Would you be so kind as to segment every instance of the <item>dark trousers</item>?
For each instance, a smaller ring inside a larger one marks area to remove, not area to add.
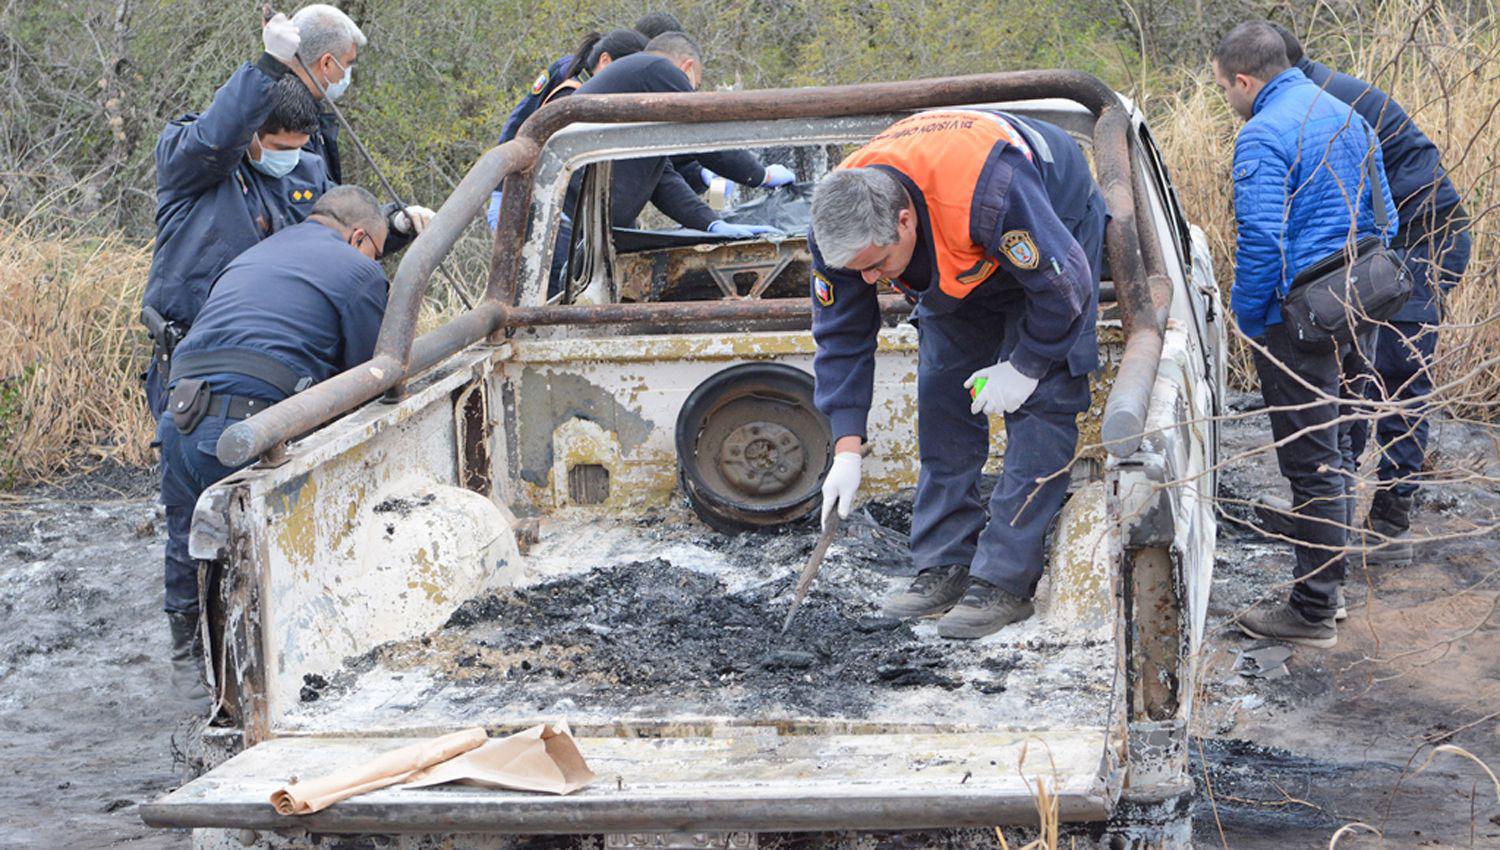
[[[164,576],[165,594],[164,609],[169,613],[197,614],[199,607],[198,562],[189,555],[188,538],[193,511],[199,496],[208,487],[242,467],[228,467],[220,463],[215,455],[216,442],[230,421],[223,415],[205,417],[190,434],[181,434],[173,422],[173,415],[169,412],[161,415],[158,421],[157,437],[161,448],[161,501],[165,508],[168,536],[166,547]]]
[[[1377,418],[1374,426],[1379,480],[1393,484],[1391,489],[1399,496],[1411,496],[1416,490],[1424,462],[1429,433],[1429,398],[1433,388],[1431,371],[1441,313],[1436,292],[1450,288],[1462,277],[1470,259],[1471,241],[1467,232],[1459,232],[1436,244],[1426,239],[1404,250],[1404,260],[1413,280],[1413,301],[1388,328],[1381,328],[1375,350],[1376,380],[1371,382],[1367,393],[1370,399],[1405,402],[1408,406]],[[1359,422],[1353,436],[1356,455],[1361,454],[1369,439],[1369,423]]]
[[[1280,471],[1290,484],[1295,518],[1295,583],[1290,603],[1306,616],[1321,619],[1334,616],[1336,593],[1345,578],[1347,530],[1353,515],[1353,476],[1355,464],[1350,423],[1340,423],[1340,404],[1332,401],[1313,403],[1321,397],[1298,382],[1298,378],[1330,397],[1349,397],[1351,380],[1360,375],[1363,356],[1357,349],[1309,351],[1294,345],[1280,324],[1270,326],[1261,341],[1279,366],[1257,350],[1254,359],[1277,448],[1276,452]]]
[[[145,392],[149,409],[153,419],[159,420],[166,407],[167,392],[165,385],[165,376],[161,374],[154,356],[151,363],[143,377]]]
[[[1073,376],[1065,362],[1053,366],[1021,409],[1004,417],[1007,438],[1002,474],[989,499],[988,517],[979,493],[979,478],[989,453],[989,418],[970,413],[971,397],[962,384],[976,370],[993,365],[1013,348],[1005,339],[1014,340],[1022,309],[1019,301],[1004,307],[972,295],[956,313],[919,316],[918,427],[920,471],[913,509],[911,548],[917,569],[956,564],[969,564],[971,574],[1022,598],[1031,598],[1045,567],[1044,539],[1048,526],[1058,512],[1068,489],[1069,474],[1058,474],[1074,457],[1078,435],[1077,415],[1089,405],[1088,375]]]

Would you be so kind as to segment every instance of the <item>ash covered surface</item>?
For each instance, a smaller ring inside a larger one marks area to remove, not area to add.
[[[703,714],[787,714],[856,717],[869,710],[877,691],[925,687],[992,694],[1004,691],[1006,676],[1020,662],[1004,649],[922,640],[909,625],[877,615],[874,603],[887,585],[885,579],[844,573],[833,588],[810,594],[784,636],[781,632],[794,579],[790,572],[734,591],[719,577],[654,559],[618,564],[465,602],[438,634],[382,646],[352,663],[352,671],[420,665],[452,668],[463,688],[504,694],[509,701],[534,701],[539,709],[563,701],[582,710],[613,711],[659,704],[680,713],[687,703]]]

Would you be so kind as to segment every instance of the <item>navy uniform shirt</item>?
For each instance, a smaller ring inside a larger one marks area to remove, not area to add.
[[[967,230],[993,263],[984,266],[986,276],[966,297],[956,298],[940,288],[932,224],[923,188],[907,175],[885,165],[873,164],[897,178],[912,198],[918,217],[917,242],[911,263],[893,284],[917,304],[915,317],[952,312],[972,303],[1003,311],[1018,310],[1022,316],[1008,359],[1019,372],[1038,379],[1060,364],[1077,377],[1091,372],[1098,364],[1096,325],[1098,279],[1073,232],[1104,220],[1105,206],[1080,147],[1060,128],[1042,121],[1005,115],[1029,139],[1030,155],[1011,145],[998,145],[986,162],[973,191]],[[866,422],[872,398],[877,335],[881,325],[876,287],[866,283],[857,272],[828,266],[816,245],[815,234],[809,233],[814,273],[811,283],[813,306],[812,330],[818,347],[814,360],[816,405],[829,419],[835,436],[866,435]],[[1029,251],[1007,251],[1006,236],[1027,233]],[[936,173],[941,173],[942,147],[933,151]]]
[[[1400,228],[1392,244],[1399,246],[1415,244],[1446,225],[1450,219],[1461,220],[1467,217],[1460,208],[1460,197],[1440,163],[1440,152],[1400,105],[1381,89],[1350,75],[1334,71],[1322,64],[1303,58],[1294,66],[1314,83],[1339,100],[1351,106],[1375,131],[1380,141],[1383,163],[1391,196],[1397,205]]]
[[[314,220],[292,226],[248,249],[222,271],[198,319],[177,349],[177,356],[199,352],[247,349],[273,356],[298,375],[318,382],[371,359],[386,306],[388,285],[381,265],[349,245],[337,231]],[[279,390],[259,380],[238,374],[218,374],[205,377],[212,392],[252,397],[274,402],[285,397]]]
[[[343,184],[340,150],[338,146],[339,123],[335,114],[330,110],[319,112],[318,118],[319,126],[318,132],[311,135],[303,150],[315,154],[323,160],[329,178],[333,184]]]
[[[612,168],[611,197],[611,222],[613,227],[633,227],[636,219],[648,202],[685,227],[705,231],[718,217],[673,167],[667,156],[648,157],[616,161]],[[612,62],[577,90],[577,94],[597,94],[693,91],[689,78],[666,57],[642,51]],[[582,182],[580,171],[570,183],[566,210],[571,210]]]
[[[304,151],[295,169],[282,179],[272,178],[255,169],[246,156],[252,137],[271,113],[271,86],[290,70],[266,54],[258,62],[243,64],[217,92],[211,106],[201,114],[188,114],[167,125],[156,143],[157,237],[143,303],[186,327],[195,321],[216,275],[237,255],[266,237],[306,218],[314,201],[332,186],[321,158]]]
[[[528,94],[516,104],[503,126],[498,143],[502,144],[513,139],[526,119],[530,117],[565,78],[565,74],[574,59],[574,55],[570,54],[554,60],[535,80]]]

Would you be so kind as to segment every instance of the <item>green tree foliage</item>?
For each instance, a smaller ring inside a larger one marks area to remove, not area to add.
[[[494,143],[508,113],[546,63],[572,51],[585,31],[630,25],[645,10],[671,10],[705,47],[708,85],[756,88],[884,80],[1044,66],[1077,67],[1123,86],[1138,61],[1133,31],[1116,4],[1091,0],[1059,3],[862,0],[689,0],[668,4],[621,0],[346,0],[337,4],[361,24],[371,42],[358,59],[352,90],[340,104],[395,185],[412,200],[437,205],[481,152]],[[140,239],[153,233],[155,138],[167,120],[203,108],[237,65],[259,55],[260,4],[198,0],[76,0],[67,4],[15,3],[0,8],[0,106],[7,118],[0,132],[0,216],[15,221],[42,214],[49,228],[64,231],[120,229]],[[346,179],[378,190],[378,182],[352,148],[345,146]]]

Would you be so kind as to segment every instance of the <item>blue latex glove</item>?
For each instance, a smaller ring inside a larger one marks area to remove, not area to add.
[[[768,188],[774,188],[794,183],[796,179],[795,173],[789,167],[779,164],[770,164],[765,167],[766,175],[761,187]]]
[[[719,175],[707,168],[700,166],[702,182],[706,185],[711,185],[714,179],[716,179]]]
[[[721,220],[716,220],[708,226],[708,232],[718,235],[736,238],[753,238],[761,235],[781,233],[778,229],[770,226],[742,224],[734,224]]]

